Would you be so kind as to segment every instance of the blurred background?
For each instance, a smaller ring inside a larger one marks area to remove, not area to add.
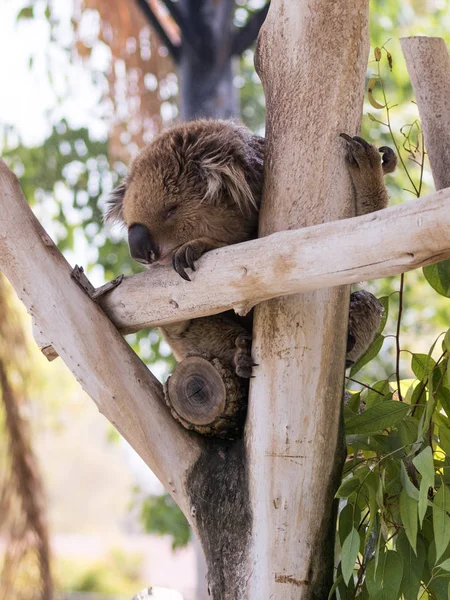
[[[253,66],[254,41],[267,11],[265,0],[3,0],[0,4],[0,149],[3,158],[18,176],[33,211],[71,264],[82,265],[95,287],[121,274],[135,273],[141,268],[130,260],[123,230],[105,229],[101,218],[108,194],[122,178],[133,155],[164,128],[180,120],[202,115],[239,118],[257,133],[264,134],[264,94]],[[50,364],[39,352],[32,337],[30,319],[0,273],[0,375],[2,402],[0,409],[0,555],[2,599],[27,600],[56,598],[71,600],[129,599],[140,589],[149,585],[176,589],[187,600],[206,598],[201,556],[186,521],[154,476],[96,409],[59,358]],[[426,161],[422,174],[422,140],[399,37],[413,34],[438,35],[450,42],[450,14],[447,0],[371,0],[371,52],[367,81],[380,70],[389,107],[390,127],[408,172],[401,168],[387,180],[392,203],[403,202],[432,190],[432,180]],[[449,299],[434,294],[419,271],[406,275],[401,333],[404,346],[425,354],[436,335],[449,326]],[[161,380],[168,376],[174,364],[170,351],[154,330],[128,336],[128,342]],[[393,144],[384,108],[365,102],[362,134],[377,145]],[[383,380],[394,372],[393,337],[386,336],[380,354],[358,376],[363,381]],[[389,320],[394,315],[398,277],[363,285],[379,296],[389,297]],[[380,63],[373,60],[375,46],[387,48]],[[372,95],[384,106],[383,91],[378,84]],[[402,376],[408,377],[409,362],[405,359]]]

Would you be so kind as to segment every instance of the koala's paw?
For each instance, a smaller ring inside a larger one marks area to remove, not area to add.
[[[379,148],[379,152],[382,153],[382,168],[384,174],[388,174],[394,172],[396,168],[397,164],[397,157],[394,151],[390,147],[384,146]]]
[[[351,137],[347,134],[341,133],[340,135],[347,143],[347,149],[346,160],[350,173],[352,177],[357,177],[364,172],[368,172],[375,171],[376,173],[380,172],[381,159],[380,154],[377,148],[362,138],[358,136]]]
[[[192,281],[184,269],[189,268],[193,271],[196,271],[195,261],[199,259],[205,251],[204,244],[195,240],[182,245],[174,252],[172,260],[172,265],[174,269],[181,277],[187,281]]]
[[[385,146],[379,149],[358,136],[352,137],[341,132],[340,136],[345,140],[347,145],[346,158],[347,167],[355,190],[356,200],[356,215],[362,215],[385,208],[388,203],[388,196],[384,181],[384,174],[395,170],[397,159],[395,153],[389,148]]]
[[[235,371],[238,376],[244,378],[252,378],[253,376],[252,371],[254,366],[258,366],[253,360],[251,356],[251,342],[252,338],[249,333],[240,333],[235,341],[236,349],[234,356]]]

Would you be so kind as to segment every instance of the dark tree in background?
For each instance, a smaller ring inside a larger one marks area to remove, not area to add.
[[[184,120],[200,117],[212,117],[227,118],[239,116],[239,105],[236,88],[233,81],[236,71],[237,58],[250,46],[254,43],[268,10],[269,3],[249,15],[247,22],[242,28],[234,25],[236,6],[235,0],[181,0],[177,2],[170,0],[164,0],[160,3],[155,0],[135,0],[169,52],[178,69],[180,93],[179,98],[180,116]],[[170,29],[165,27],[167,21],[161,13],[161,4],[167,9],[179,32],[179,36],[170,36]]]

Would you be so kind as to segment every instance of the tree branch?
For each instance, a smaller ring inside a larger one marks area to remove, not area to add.
[[[172,323],[186,319],[205,316],[233,309],[242,314],[248,312],[254,305],[271,298],[394,275],[445,259],[450,257],[450,188],[424,198],[359,217],[330,222],[307,228],[276,233],[259,239],[209,252],[198,261],[197,271],[190,274],[192,282],[183,281],[170,267],[153,267],[140,274],[124,278],[120,285],[100,299],[100,304],[114,324],[125,334],[144,328]]]
[[[51,343],[86,391],[96,403],[99,409],[127,440],[154,472],[188,517],[188,503],[184,486],[185,475],[197,458],[202,447],[202,441],[196,436],[190,434],[175,422],[164,405],[162,387],[119,334],[114,326],[99,308],[71,277],[71,268],[34,216],[24,198],[17,179],[1,159],[0,162],[0,267],[33,317],[39,329]]]
[[[199,52],[201,44],[200,43],[193,26],[192,21],[181,7],[179,2],[173,2],[173,0],[161,0],[168,10],[172,18],[178,26],[182,35],[182,41],[190,46],[195,52]]]
[[[175,63],[178,63],[181,55],[181,46],[177,46],[173,44],[164,28],[156,15],[146,0],[134,0],[145,16],[152,27],[160,38],[163,45],[167,47],[168,51]]]
[[[245,26],[236,30],[231,42],[231,47],[230,56],[239,56],[255,42],[261,27],[265,20],[271,3],[269,1],[261,10],[251,16],[249,20]]]
[[[413,37],[401,39],[401,44],[418,106],[427,149],[436,189],[442,189],[450,186],[450,106],[449,102],[450,92],[450,56],[443,38]]]

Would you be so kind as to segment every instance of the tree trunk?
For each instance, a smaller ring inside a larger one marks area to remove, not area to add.
[[[419,110],[427,150],[436,190],[450,187],[450,106],[449,102],[450,92],[450,56],[443,38],[409,37],[401,40],[402,48]]]
[[[349,291],[347,286],[269,301],[258,306],[255,311],[253,354],[259,366],[257,376],[252,382],[246,437],[249,465],[250,498],[253,517],[251,537],[248,588],[240,597],[255,600],[274,598],[325,600],[332,584],[335,522],[334,495],[339,483],[344,455],[341,414]],[[352,193],[344,162],[345,151],[339,138],[339,132],[359,133],[368,53],[368,2],[359,0],[273,0],[259,37],[256,64],[264,86],[267,104],[267,147],[264,193],[260,221],[260,236],[284,229],[303,227],[352,215]],[[289,268],[289,262],[279,265],[280,271]]]
[[[228,42],[230,37],[232,22],[232,10],[234,3],[229,0],[194,2],[190,0],[181,0],[182,7],[189,18],[190,22],[199,35],[196,36],[197,42],[194,47],[188,43],[184,44],[180,59],[178,72],[180,85],[180,97],[179,104],[181,120],[187,120],[201,117],[216,118],[233,118],[239,116],[239,107],[237,91],[233,83],[236,61],[231,58],[228,49]]]

